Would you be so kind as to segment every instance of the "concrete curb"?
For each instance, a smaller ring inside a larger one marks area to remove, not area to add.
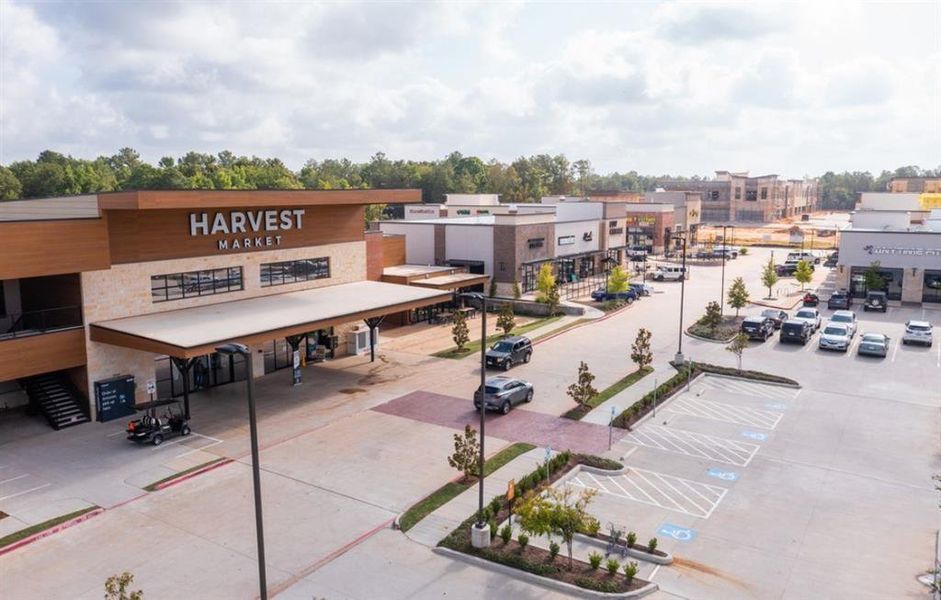
[[[623,312],[633,307],[634,303],[632,303],[614,311],[606,313],[601,317],[591,319],[577,325],[560,330],[560,331],[548,333],[545,337],[539,339],[533,342],[533,345],[537,345],[555,338],[556,337],[565,333],[596,323],[602,322]]]
[[[672,554],[665,552],[666,556],[660,556],[632,547],[626,549],[628,556],[656,564],[663,565],[668,565],[672,563],[674,559]],[[603,550],[607,549],[608,543],[602,539],[596,538],[580,533],[575,533],[575,539],[587,544],[593,545]]]
[[[64,530],[88,520],[104,512],[104,508],[98,507],[84,514],[50,528],[43,530],[4,547],[0,549],[0,556],[21,548],[34,542]]]
[[[803,298],[799,296],[794,302],[789,305],[782,306],[770,303],[771,302],[755,301],[749,301],[749,304],[769,308],[783,310],[792,310],[801,302]]]
[[[684,330],[684,334],[689,337],[701,341],[718,344],[726,344],[730,343],[735,336],[733,336],[725,340],[717,340],[708,338],[694,334],[690,333],[688,329]]]
[[[580,587],[564,582],[537,575],[498,563],[443,547],[436,547],[432,551],[437,554],[465,562],[472,565],[547,588],[559,591],[571,596],[587,598],[639,598],[647,595],[659,589],[658,584],[651,582],[637,590],[620,593],[609,593],[599,592]]]
[[[758,379],[709,372],[707,371],[700,371],[701,374],[715,377],[741,381],[771,385],[793,389],[800,389],[803,387],[799,384],[792,384],[783,382],[769,381]]]
[[[232,463],[234,459],[227,458],[210,463],[203,467],[190,472],[184,475],[170,479],[153,486],[153,492],[159,491],[188,480],[197,476],[215,469]]]

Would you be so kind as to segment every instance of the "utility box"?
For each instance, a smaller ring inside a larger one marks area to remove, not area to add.
[[[353,355],[357,355],[369,352],[370,346],[370,334],[368,326],[364,325],[358,325],[353,329],[349,333],[347,352]],[[376,345],[378,348],[378,342],[379,330],[377,326],[376,331]]]

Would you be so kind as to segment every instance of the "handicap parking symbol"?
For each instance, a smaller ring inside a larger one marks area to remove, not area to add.
[[[657,531],[657,533],[663,536],[672,538],[679,541],[692,541],[697,535],[696,530],[689,528],[683,527],[668,523],[663,523]]]
[[[713,467],[713,468],[708,469],[708,475],[726,481],[736,481],[739,479],[739,475],[732,471],[728,471]]]
[[[774,403],[768,403],[767,402],[766,407],[773,410],[786,410],[787,408],[786,404],[782,403],[778,403],[776,402]]]
[[[768,436],[767,434],[756,432],[748,431],[744,431],[741,435],[747,438],[757,441],[763,441],[767,440]]]

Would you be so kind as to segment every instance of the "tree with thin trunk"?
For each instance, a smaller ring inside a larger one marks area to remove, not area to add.
[[[768,297],[772,299],[772,288],[778,281],[778,277],[773,260],[773,258],[769,258],[769,260],[765,266],[762,273],[761,280],[764,286],[768,288]]]
[[[463,351],[469,340],[469,330],[464,313],[460,311],[457,311],[453,313],[454,323],[452,329],[452,338],[459,351]]]
[[[598,491],[590,488],[577,491],[569,485],[559,488],[549,487],[544,495],[533,495],[526,499],[517,510],[520,527],[524,530],[536,535],[558,535],[567,545],[569,570],[573,567],[573,542],[575,533],[588,528],[597,520],[587,512],[587,508]]]
[[[732,283],[727,294],[728,305],[736,310],[736,318],[739,314],[740,309],[745,307],[749,300],[749,295],[742,277],[737,277]]]
[[[480,448],[476,430],[469,425],[466,425],[463,434],[453,434],[454,446],[454,451],[452,455],[448,457],[448,464],[452,467],[462,472],[465,480],[469,480],[473,477],[479,475],[480,469],[480,458],[479,456]]]
[[[620,265],[613,267],[608,277],[607,288],[607,293],[617,293],[626,291],[628,289],[630,278],[630,274],[623,269]]]
[[[864,281],[867,291],[880,291],[886,289],[886,283],[880,271],[880,267],[881,265],[879,261],[873,261],[864,273]]]
[[[652,362],[652,353],[650,345],[651,336],[651,332],[645,328],[641,328],[638,332],[634,342],[632,346],[631,359],[637,366],[639,371],[647,369]]]
[[[702,325],[707,327],[711,330],[715,330],[722,321],[721,308],[718,302],[712,301],[707,304],[705,311],[705,314],[701,317],[700,322]]]
[[[730,342],[726,349],[736,355],[737,363],[737,368],[740,372],[742,369],[742,356],[744,351],[748,346],[748,336],[741,332],[739,332]]]
[[[503,330],[504,337],[509,336],[512,331],[516,326],[514,313],[512,303],[507,302],[502,305],[497,321],[497,327]]]
[[[809,262],[804,260],[799,261],[795,271],[795,278],[801,285],[801,290],[803,291],[805,284],[811,282],[813,275],[813,270]]]
[[[537,297],[537,301],[547,303],[550,292],[556,288],[556,279],[550,264],[546,263],[541,266],[537,275],[536,288],[538,292]]]
[[[593,387],[592,383],[596,377],[590,371],[589,366],[582,360],[578,369],[577,382],[568,386],[567,393],[578,405],[586,405],[588,401],[599,392]]]

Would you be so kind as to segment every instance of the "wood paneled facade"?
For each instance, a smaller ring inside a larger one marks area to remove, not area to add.
[[[67,330],[18,338],[0,340],[0,381],[7,381],[53,371],[84,366],[86,361],[85,331],[82,327]]]
[[[64,220],[0,222],[0,280],[14,279],[71,273],[109,268],[111,264],[107,225],[104,219],[82,219],[78,220]]]

